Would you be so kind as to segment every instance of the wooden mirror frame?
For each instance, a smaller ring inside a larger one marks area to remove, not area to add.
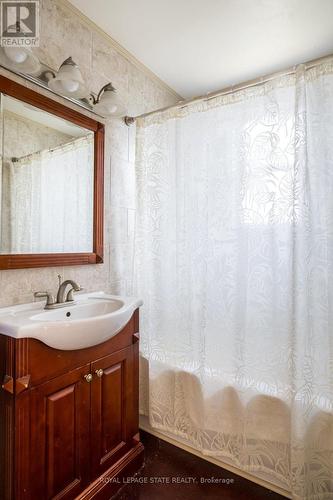
[[[103,231],[104,209],[104,125],[101,123],[81,113],[55,101],[39,93],[0,75],[0,92],[36,107],[94,132],[94,187],[93,194],[94,198],[93,223],[93,251],[90,253],[57,253],[23,254],[0,254],[0,270],[79,265],[103,263]]]

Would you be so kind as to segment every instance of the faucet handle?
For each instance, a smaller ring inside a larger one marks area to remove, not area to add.
[[[35,292],[34,293],[34,297],[39,298],[47,297],[46,305],[52,305],[56,302],[52,293],[47,291],[37,291]]]

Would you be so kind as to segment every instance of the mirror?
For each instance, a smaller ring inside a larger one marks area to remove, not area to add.
[[[1,96],[2,104],[3,147],[1,185],[1,223],[0,254],[6,254],[88,252],[93,252],[93,193],[94,171],[94,133],[91,131],[4,94]]]
[[[103,195],[104,127],[101,123],[17,83],[0,76],[1,108],[1,158],[0,181],[0,269],[98,263],[103,261]]]

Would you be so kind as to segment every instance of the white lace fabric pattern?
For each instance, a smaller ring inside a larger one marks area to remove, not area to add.
[[[218,457],[241,469],[252,473],[290,491],[294,499],[324,500],[333,498],[333,64],[331,60],[308,70],[302,64],[294,74],[230,95],[151,115],[138,121],[136,172],[137,194],[137,216],[134,265],[134,292],[145,300],[141,315],[141,409],[153,427],[177,436],[206,455]]]
[[[24,156],[14,161],[10,158],[5,158],[3,165],[3,190],[6,194],[7,204],[2,203],[2,215],[1,219],[2,233],[0,252],[10,254],[37,253],[92,252],[93,243],[93,139],[90,135],[86,137],[80,137],[60,146]]]

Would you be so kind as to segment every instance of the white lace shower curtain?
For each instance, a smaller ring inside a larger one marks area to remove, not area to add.
[[[137,136],[137,223],[135,249],[135,293],[145,299],[141,317],[141,411],[149,417],[150,426],[166,432],[206,454],[215,457],[291,491],[294,499],[321,500],[333,498],[333,142],[333,61],[328,61],[310,69],[300,66],[295,73],[261,85],[179,109],[151,115],[138,121]]]
[[[75,139],[70,142],[50,150],[41,151],[15,160],[6,159],[4,163],[2,210],[1,253],[42,253],[65,252],[92,252],[93,216],[93,138],[89,136]]]

